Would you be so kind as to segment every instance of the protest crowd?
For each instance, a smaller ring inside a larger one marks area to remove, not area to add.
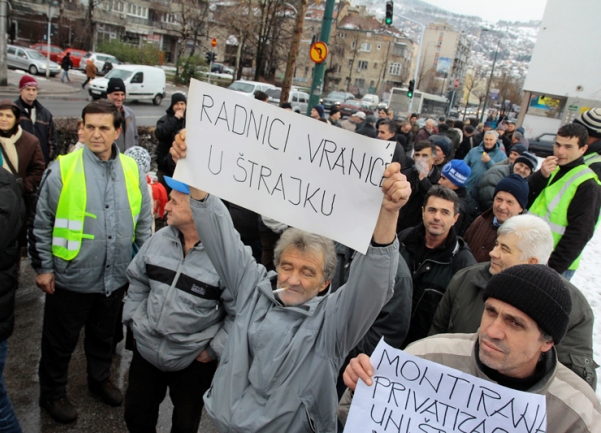
[[[358,381],[373,385],[374,370],[370,357],[381,339],[394,348],[512,390],[541,395],[546,400],[546,431],[553,432],[601,432],[601,406],[595,394],[598,367],[593,357],[593,310],[579,289],[570,282],[599,221],[601,208],[601,109],[590,109],[558,130],[552,155],[539,162],[520,129],[511,118],[480,124],[477,120],[429,119],[419,128],[419,113],[398,122],[386,108],[368,117],[361,110],[342,120],[339,108],[316,105],[302,122],[322,122],[357,143],[392,142],[392,156],[380,183],[382,201],[365,254],[321,235],[304,231],[174,179],[176,165],[203,136],[186,135],[187,96],[175,92],[166,113],[156,124],[156,161],[138,142],[135,111],[124,105],[126,86],[120,78],[108,80],[107,99],[88,103],[77,126],[79,140],[60,156],[52,114],[37,101],[37,81],[24,74],[17,100],[0,100],[0,303],[0,374],[5,367],[9,337],[13,331],[15,300],[21,257],[26,253],[36,274],[35,283],[45,294],[39,373],[39,404],[58,424],[77,421],[77,404],[68,395],[69,362],[84,327],[88,389],[105,405],[122,407],[129,432],[154,432],[167,389],[173,405],[172,433],[198,432],[203,408],[219,432],[342,432]],[[109,379],[115,346],[123,340],[133,355],[125,390]],[[0,432],[21,432],[20,425],[0,375]],[[257,91],[255,105],[266,101],[266,94]]]

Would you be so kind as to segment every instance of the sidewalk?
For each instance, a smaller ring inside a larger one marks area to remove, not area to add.
[[[39,96],[45,96],[62,95],[76,93],[82,90],[79,82],[72,80],[72,84],[61,83],[60,74],[55,77],[46,78],[45,76],[37,75],[34,77],[38,83]],[[0,87],[0,95],[19,95],[19,89],[18,85],[20,80],[26,72],[19,70],[12,70],[8,69],[8,86],[4,87]]]

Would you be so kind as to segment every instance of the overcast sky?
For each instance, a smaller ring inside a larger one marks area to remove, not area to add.
[[[488,21],[495,22],[499,20],[516,21],[526,22],[532,19],[541,20],[543,16],[544,10],[547,0],[424,0],[426,2],[452,12],[468,15],[474,15],[479,16]]]

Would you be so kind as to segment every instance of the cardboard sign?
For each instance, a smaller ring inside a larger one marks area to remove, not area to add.
[[[291,226],[328,237],[363,253],[367,251],[382,203],[381,180],[385,168],[392,159],[395,143],[366,137],[275,106],[229,90],[192,80],[188,97],[186,121],[187,135],[187,157],[178,162],[174,178],[236,204]]]
[[[374,383],[369,388],[362,380],[358,383],[348,417],[344,433],[382,433],[386,432],[405,433],[464,433],[468,432],[479,433],[546,433],[546,401],[544,395],[516,391],[439,364],[416,357],[391,347],[381,340],[370,359],[374,368]]]

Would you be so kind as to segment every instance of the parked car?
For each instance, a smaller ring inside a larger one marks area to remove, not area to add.
[[[40,52],[34,49],[19,47],[12,45],[7,45],[7,67],[15,69],[21,69],[26,71],[33,75],[46,73],[47,65],[47,58],[43,56]],[[49,66],[50,76],[56,76],[60,71],[60,67],[57,63],[50,61]]]
[[[545,158],[549,156],[553,155],[553,151],[555,143],[556,137],[556,133],[543,133],[537,137],[528,139],[529,143],[529,151],[540,157]]]
[[[51,61],[58,62],[57,58],[58,56],[63,50],[61,47],[54,45],[50,45],[50,59]],[[48,49],[48,45],[45,43],[39,43],[32,45],[30,48],[34,49],[38,51],[44,55],[44,57],[47,57]]]
[[[339,105],[350,99],[355,99],[354,95],[350,93],[337,91],[332,91],[322,100],[322,104],[327,111],[334,105]]]
[[[373,110],[378,107],[380,101],[378,96],[374,94],[367,94],[362,97],[361,101],[364,107],[368,108],[372,110]]]
[[[351,116],[354,112],[361,111],[368,115],[373,114],[373,110],[367,108],[363,105],[362,101],[356,99],[352,99],[345,102],[339,105],[340,111],[342,117],[346,117]]]
[[[88,60],[92,60],[96,67],[98,75],[102,75],[102,71],[104,64],[107,59],[112,63],[113,67],[117,66],[122,64],[117,58],[111,55],[107,54],[92,52],[87,52],[82,58],[79,68],[85,71],[86,64]]]
[[[289,101],[292,106],[292,110],[297,113],[305,114],[307,111],[309,99],[309,93],[299,91],[298,89],[292,88],[289,93],[288,103]],[[269,97],[268,102],[279,107],[281,102],[280,96],[281,94],[281,88],[275,88],[273,89],[268,89],[266,92]]]
[[[109,72],[105,77],[97,78],[91,81],[88,91],[91,97],[95,99],[105,98],[108,82],[110,78],[119,78],[123,80],[126,88],[126,101],[139,100],[152,100],[154,105],[160,105],[165,96],[165,86],[166,80],[164,70],[160,68],[142,65],[118,65]]]
[[[277,88],[273,85],[268,83],[242,80],[238,80],[233,82],[228,88],[229,89],[242,94],[246,96],[253,97],[255,92],[259,90],[265,92],[269,89],[273,89]]]
[[[81,59],[86,55],[87,51],[71,48],[69,48],[57,55],[57,63],[60,65],[62,61],[66,54],[66,53],[70,53],[70,57],[73,64],[73,68],[76,69],[80,68],[80,66],[85,67],[85,62],[81,65]]]

